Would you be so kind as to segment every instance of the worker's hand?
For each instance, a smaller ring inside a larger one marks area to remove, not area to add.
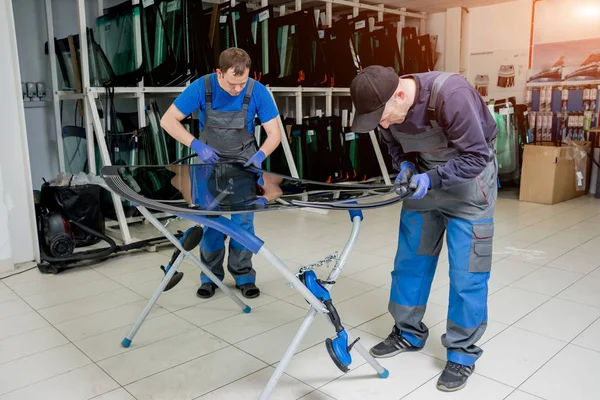
[[[410,162],[405,161],[400,164],[400,171],[395,180],[394,185],[396,185],[396,193],[401,196],[405,194],[408,190],[407,187],[409,184],[411,179],[416,173],[416,168],[414,164]]]
[[[244,167],[254,166],[255,168],[260,169],[262,168],[262,163],[265,159],[266,157],[263,151],[259,149],[244,165]]]
[[[219,160],[218,154],[220,154],[219,152],[206,144],[202,142],[197,139],[194,139],[191,144],[190,147],[198,156],[201,161],[205,163],[213,163]]]
[[[414,199],[419,199],[423,198],[426,194],[431,185],[429,176],[426,173],[413,175],[411,179],[408,187],[415,190],[414,194],[409,198]]]

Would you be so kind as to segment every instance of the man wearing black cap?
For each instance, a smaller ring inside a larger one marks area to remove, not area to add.
[[[352,129],[357,132],[368,132],[379,126],[398,174],[395,182],[399,195],[413,189],[414,194],[403,203],[400,221],[398,248],[393,270],[389,309],[396,323],[389,337],[370,350],[374,357],[390,357],[406,351],[414,351],[422,349],[428,337],[428,328],[422,321],[446,230],[449,256],[450,293],[446,332],[441,339],[447,350],[447,364],[437,383],[438,390],[455,391],[464,387],[483,351],[476,344],[486,330],[488,283],[492,263],[493,217],[497,193],[497,165],[494,147],[497,129],[494,119],[480,95],[460,74],[429,72],[399,77],[393,69],[373,65],[361,71],[351,84],[351,96],[356,109]]]

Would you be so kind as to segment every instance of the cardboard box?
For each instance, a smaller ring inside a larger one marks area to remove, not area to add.
[[[585,157],[585,167],[584,180],[585,190],[577,191],[575,163],[573,157],[573,151],[568,145],[557,146],[549,143],[541,144],[527,144],[524,149],[520,188],[520,201],[551,205],[581,196],[587,193],[590,172],[591,160],[589,156]],[[589,153],[591,142],[574,142]]]

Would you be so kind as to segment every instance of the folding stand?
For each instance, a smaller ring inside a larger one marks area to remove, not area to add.
[[[260,400],[268,400],[313,321],[317,313],[325,315],[331,313],[323,302],[316,297],[298,277],[291,272],[279,258],[264,246],[264,242],[254,235],[244,230],[230,220],[221,216],[210,218],[200,215],[182,214],[175,215],[195,223],[216,229],[240,243],[249,250],[266,258],[309,303],[311,308],[261,395]],[[179,249],[180,253],[165,275],[132,329],[122,342],[122,346],[129,347],[134,337],[183,260],[188,257],[247,314],[251,311],[250,307],[243,302],[196,257],[190,251],[186,251],[180,241],[163,226],[145,207],[137,206],[138,210],[162,233]],[[352,233],[345,247],[330,274],[327,281],[322,287],[327,291],[340,273],[357,241],[361,221],[363,217],[362,212],[358,210],[349,210],[353,226]],[[387,378],[389,372],[377,362],[359,342],[347,348],[348,353],[353,346],[358,352],[375,370],[380,378]],[[344,331],[347,335],[348,341],[353,341],[352,336]]]

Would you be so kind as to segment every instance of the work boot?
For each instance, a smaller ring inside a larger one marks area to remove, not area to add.
[[[449,392],[460,390],[465,386],[469,377],[475,369],[475,366],[467,366],[448,361],[444,370],[437,382],[437,388],[442,391]]]
[[[421,350],[421,347],[417,347],[413,345],[406,339],[402,336],[400,330],[394,325],[393,329],[389,336],[382,342],[371,348],[370,353],[374,358],[387,358],[392,357],[400,353],[408,351],[416,351]]]

